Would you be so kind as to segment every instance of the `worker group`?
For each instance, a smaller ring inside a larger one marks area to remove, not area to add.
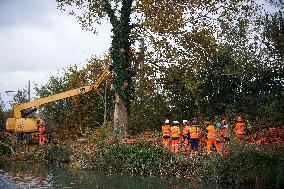
[[[172,150],[172,152],[177,153],[182,151],[191,155],[192,156],[197,156],[200,150],[201,136],[202,130],[199,124],[197,119],[193,119],[190,123],[188,120],[183,120],[182,127],[178,121],[172,121],[172,123],[166,118],[162,127],[162,141],[164,149]],[[220,120],[222,121],[211,125],[210,121],[206,121],[205,124],[206,131],[204,132],[205,136],[205,140],[207,152],[210,153],[215,150],[221,156],[228,154],[228,145],[230,141],[230,130],[228,125],[225,119]],[[234,130],[236,137],[239,142],[243,141],[244,136],[245,125],[241,117],[239,116],[235,125]]]

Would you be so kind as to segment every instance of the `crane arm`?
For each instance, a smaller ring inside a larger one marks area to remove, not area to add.
[[[107,66],[103,73],[95,83],[91,85],[81,87],[67,91],[56,94],[42,98],[31,101],[26,103],[18,104],[14,106],[14,117],[16,118],[20,118],[23,116],[22,115],[21,111],[32,108],[37,108],[45,104],[59,100],[85,93],[94,90],[96,90],[100,85],[106,78],[109,73],[109,66]]]

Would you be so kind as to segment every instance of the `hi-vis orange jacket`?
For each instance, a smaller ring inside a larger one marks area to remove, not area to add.
[[[216,136],[215,127],[211,125],[210,125],[206,128],[207,132],[207,139],[216,139]]]
[[[192,139],[196,139],[200,138],[200,130],[196,125],[192,125],[190,128],[190,138]]]
[[[171,129],[170,125],[164,125],[163,124],[162,129],[163,136],[167,136],[170,137]]]
[[[245,127],[244,123],[237,123],[235,127],[235,131],[237,135],[241,135],[245,133],[244,132]]]
[[[171,135],[172,139],[174,137],[180,137],[180,128],[177,126],[172,126],[171,129]]]

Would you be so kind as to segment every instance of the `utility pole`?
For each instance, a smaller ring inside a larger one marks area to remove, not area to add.
[[[28,80],[28,100],[30,103],[31,95],[30,97],[31,92],[30,85],[30,80]]]

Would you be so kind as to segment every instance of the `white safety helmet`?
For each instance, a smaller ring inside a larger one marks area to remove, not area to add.
[[[189,121],[187,120],[183,120],[183,124],[187,123]]]
[[[173,121],[173,124],[177,124],[176,125],[180,123],[177,121]]]
[[[169,124],[169,120],[167,118],[165,121],[165,124]]]

